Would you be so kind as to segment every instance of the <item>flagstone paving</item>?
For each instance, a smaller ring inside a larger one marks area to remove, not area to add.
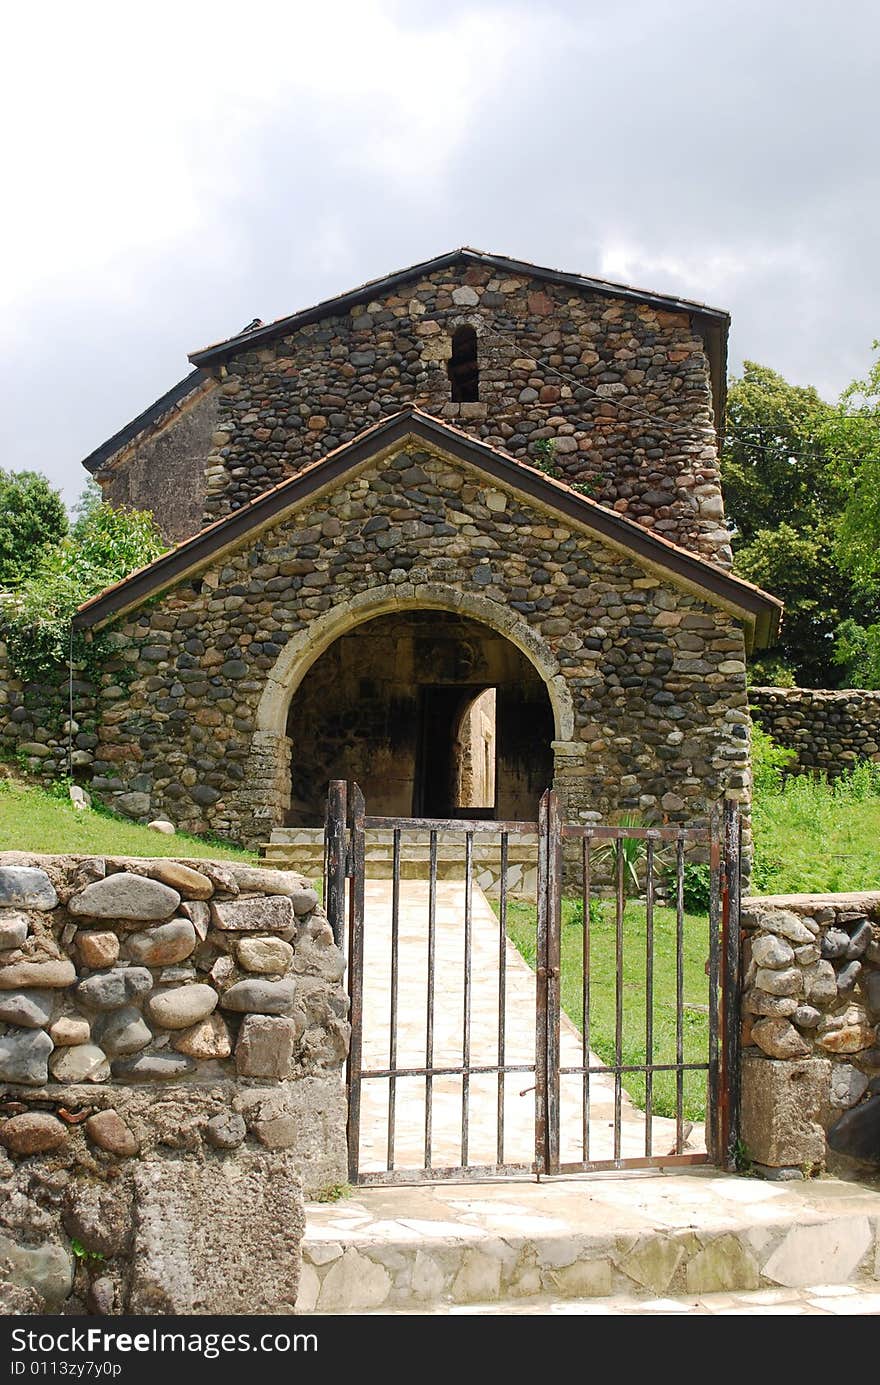
[[[875,1292],[857,1285],[825,1284],[794,1290],[762,1290],[733,1294],[712,1294],[691,1298],[636,1299],[623,1296],[594,1299],[436,1306],[430,1309],[409,1310],[421,1314],[474,1315],[548,1314],[553,1315],[634,1315],[657,1316],[686,1314],[706,1316],[729,1315],[767,1316],[771,1315],[880,1316],[880,1285]]]
[[[831,1179],[774,1183],[707,1171],[601,1176],[562,1180],[356,1188],[348,1199],[308,1207],[299,1311],[445,1311],[477,1304],[477,1311],[568,1311],[551,1307],[560,1301],[630,1299],[692,1302],[716,1294],[739,1295],[765,1290],[786,1296],[770,1302],[816,1302],[827,1313],[842,1311],[824,1302],[836,1296],[810,1286],[858,1284],[866,1312],[880,1289],[880,1190]]]

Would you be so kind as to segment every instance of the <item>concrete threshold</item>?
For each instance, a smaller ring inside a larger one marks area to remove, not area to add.
[[[832,1179],[777,1183],[708,1171],[570,1179],[537,1183],[505,1182],[359,1188],[335,1204],[309,1204],[298,1312],[341,1313],[441,1312],[471,1304],[475,1312],[557,1312],[565,1301],[610,1300],[626,1304],[661,1300],[672,1305],[707,1295],[785,1291],[806,1293],[809,1286],[849,1285],[869,1294],[880,1274],[880,1191]]]

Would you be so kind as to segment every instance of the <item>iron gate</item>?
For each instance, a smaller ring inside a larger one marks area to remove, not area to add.
[[[339,781],[330,785],[326,821],[325,900],[334,935],[347,949],[352,1036],[347,1072],[349,1179],[354,1183],[530,1176],[706,1163],[731,1165],[738,1124],[740,821],[737,804],[724,803],[707,826],[654,828],[565,823],[554,790],[542,795],[537,822],[368,817],[360,787]],[[529,972],[507,936],[519,903],[512,898],[511,854],[523,840],[535,846],[534,970]],[[708,865],[708,917],[705,934],[694,938],[685,907],[686,865],[695,853]],[[388,834],[390,877],[380,909],[367,910],[367,832]],[[706,1005],[696,1005],[686,997],[685,957],[706,945]],[[685,1100],[705,1081],[705,1148],[690,1150]],[[489,840],[497,850],[496,909],[490,916],[475,874],[475,852],[484,863]],[[457,844],[462,876],[453,889],[438,867],[450,843]],[[613,959],[613,1006],[597,1014],[596,982],[609,982],[603,960]],[[634,1015],[626,963],[635,969],[644,1000]],[[408,843],[418,838],[424,858],[413,883]],[[414,986],[419,992],[418,1054],[413,1053]],[[526,1148],[522,1100],[534,1089]],[[451,1005],[456,1027],[454,1053],[437,1026],[449,1029]],[[689,1053],[694,1015],[705,1052]],[[655,994],[659,955],[669,998]],[[365,945],[377,946],[378,966],[365,967]],[[635,928],[628,884],[640,887]],[[457,950],[461,968],[448,965],[451,945]],[[407,960],[416,949],[420,970]],[[415,1133],[415,1087],[420,1109]],[[658,1046],[658,1019],[666,1037]]]

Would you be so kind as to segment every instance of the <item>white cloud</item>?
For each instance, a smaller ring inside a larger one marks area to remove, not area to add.
[[[872,0],[851,0],[839,17],[821,0],[776,7],[759,0],[732,0],[722,8],[694,0],[543,0],[333,0],[253,0],[247,7],[224,0],[159,0],[147,7],[93,0],[76,6],[45,0],[41,6],[6,7],[0,92],[6,205],[0,224],[0,367],[13,389],[0,418],[0,465],[41,466],[75,492],[82,476],[77,460],[185,372],[187,350],[233,332],[255,315],[269,319],[462,243],[715,303],[733,310],[732,360],[752,356],[832,393],[864,369],[880,320],[875,262],[880,206],[874,147],[874,73],[880,15]]]

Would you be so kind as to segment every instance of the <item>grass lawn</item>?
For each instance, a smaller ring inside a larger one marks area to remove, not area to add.
[[[158,857],[194,857],[256,861],[253,854],[232,846],[179,833],[167,836],[125,819],[98,809],[78,812],[68,800],[12,778],[0,778],[0,849],[35,852]]]
[[[615,1012],[615,906],[611,900],[600,903],[601,919],[591,925],[590,1046],[603,1062],[614,1062]],[[684,1061],[705,1062],[708,1056],[708,982],[705,972],[708,949],[708,921],[705,916],[685,914],[683,935],[684,1009],[683,1026]],[[623,1063],[645,1062],[646,974],[644,905],[635,899],[627,902],[624,919],[623,1012]],[[675,1062],[676,1052],[675,910],[658,906],[654,910],[654,1062]],[[580,920],[580,900],[564,899],[563,906],[561,998],[564,1011],[581,1030],[583,929]],[[536,924],[534,905],[513,900],[508,906],[508,933],[522,955],[534,967]],[[706,1075],[698,1072],[684,1074],[684,1113],[687,1118],[701,1121],[705,1115]],[[654,1076],[654,1114],[674,1117],[676,1112],[675,1074],[659,1073]],[[637,1106],[644,1106],[645,1081],[641,1074],[627,1074],[623,1085]]]
[[[861,766],[832,785],[806,777],[792,777],[779,785],[762,788],[756,793],[753,814],[755,856],[751,893],[836,892],[880,888],[880,774],[875,766]]]

